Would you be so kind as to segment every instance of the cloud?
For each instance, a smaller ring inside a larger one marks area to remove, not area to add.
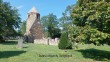
[[[19,9],[23,8],[23,5],[21,5],[16,8]]]

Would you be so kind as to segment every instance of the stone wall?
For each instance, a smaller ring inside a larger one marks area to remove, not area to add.
[[[58,38],[52,39],[46,38],[42,38],[44,39],[36,39],[34,40],[34,44],[39,44],[52,45],[58,45],[59,41],[59,39]]]
[[[26,21],[26,31],[24,35],[25,39],[25,41],[33,43],[34,40],[37,39],[42,39],[44,35],[43,32],[43,28],[40,22],[40,12],[39,14],[35,8],[34,6],[28,13],[28,17]]]

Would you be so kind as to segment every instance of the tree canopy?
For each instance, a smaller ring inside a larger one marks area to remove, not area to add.
[[[20,30],[21,33],[19,34],[24,35],[26,31],[26,21],[23,21],[21,24],[20,29]]]
[[[72,11],[73,5],[68,5],[70,6],[67,6],[65,10],[62,14],[62,17],[59,18],[60,26],[62,29],[62,30],[66,31],[69,24],[70,26],[72,19],[70,15]]]
[[[6,2],[4,2],[1,0],[0,1],[0,35],[1,35],[5,36],[14,34],[16,32],[15,29],[19,28],[21,21],[20,15],[18,14],[18,10],[14,7],[11,6],[10,3]]]
[[[72,40],[80,42],[82,41],[88,43],[93,43],[97,45],[104,44],[104,43],[109,44],[110,44],[110,0],[78,0],[77,3],[78,4],[75,4],[71,14],[72,20],[73,18],[73,24],[76,26],[71,26],[67,28],[71,30],[68,30],[71,32],[70,36],[72,36]],[[73,31],[76,30],[77,30],[78,28],[78,31]],[[77,28],[77,29],[74,28],[78,27]],[[74,34],[77,33],[79,34]],[[77,40],[74,40],[75,39]]]
[[[44,31],[47,32],[47,37],[56,38],[54,37],[59,37],[60,35],[60,29],[58,27],[58,21],[56,20],[58,20],[56,16],[57,15],[55,15],[52,13],[46,16],[43,16],[41,19],[42,24],[44,28]]]
[[[78,26],[83,26],[88,25],[94,28],[96,28],[101,31],[105,32],[110,33],[110,1],[106,0],[78,0],[78,1],[74,8],[72,12],[72,16],[74,20],[74,24],[76,24]]]

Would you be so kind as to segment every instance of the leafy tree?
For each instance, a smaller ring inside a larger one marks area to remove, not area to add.
[[[65,11],[62,13],[62,17],[58,20],[60,20],[60,28],[61,26],[63,30],[67,30],[67,26],[71,24],[71,21],[72,19],[70,15],[72,11],[73,5],[68,5],[70,6],[67,6]]]
[[[85,44],[83,43],[88,44],[92,43],[96,45],[110,44],[110,34],[104,33],[94,28],[92,28],[89,26],[80,27],[76,26],[77,27],[70,27],[72,26],[68,27],[68,31],[69,35],[68,33],[69,39],[69,40],[73,42],[74,43],[81,43]]]
[[[78,0],[76,6],[75,4],[71,14],[73,21],[73,25],[74,23],[75,27],[79,27],[80,28],[74,29],[74,27],[72,26],[69,27],[71,33],[68,33],[70,34],[68,35],[73,37],[72,40],[74,39],[74,41],[79,42],[90,43],[94,43],[96,45],[105,44],[103,43],[110,44],[110,23],[109,25],[110,21],[109,23],[110,17],[110,12],[109,7],[110,9],[110,3],[109,5],[110,1],[108,0]],[[78,33],[78,35],[73,32],[76,32],[72,30],[77,30],[77,29],[80,30],[76,33]]]
[[[71,20],[70,16],[66,16],[68,15],[66,13],[62,13],[63,16],[60,18],[60,22],[61,20],[60,24],[63,30],[67,30],[67,26],[70,24]]]
[[[15,29],[19,28],[19,27],[21,20],[19,16],[18,11],[16,8],[11,6],[8,2],[4,2],[1,0],[0,1],[0,35],[2,36],[6,36],[11,35],[15,33],[16,33]]]
[[[58,27],[58,24],[56,15],[53,15],[52,13],[48,15],[41,18],[41,22],[42,22],[44,29],[45,33],[47,31],[48,32],[48,36],[47,37],[55,38],[56,36],[60,35],[60,31]]]
[[[108,0],[78,0],[77,4],[75,5],[73,11],[72,12],[72,16],[74,20],[73,23],[77,25],[78,26],[83,26],[88,25],[92,27],[92,28],[96,28],[100,31],[108,33],[110,33],[110,23],[109,25],[110,21],[109,23],[110,17],[110,3],[109,5],[110,1]]]
[[[21,34],[24,35],[26,31],[26,21],[24,21],[21,23],[20,30]]]
[[[74,5],[68,5],[65,10],[64,13],[65,13],[69,16],[72,17],[70,15],[72,12]]]

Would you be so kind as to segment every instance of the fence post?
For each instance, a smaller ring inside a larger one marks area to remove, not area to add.
[[[47,44],[48,45],[49,45],[50,37],[48,37]]]

